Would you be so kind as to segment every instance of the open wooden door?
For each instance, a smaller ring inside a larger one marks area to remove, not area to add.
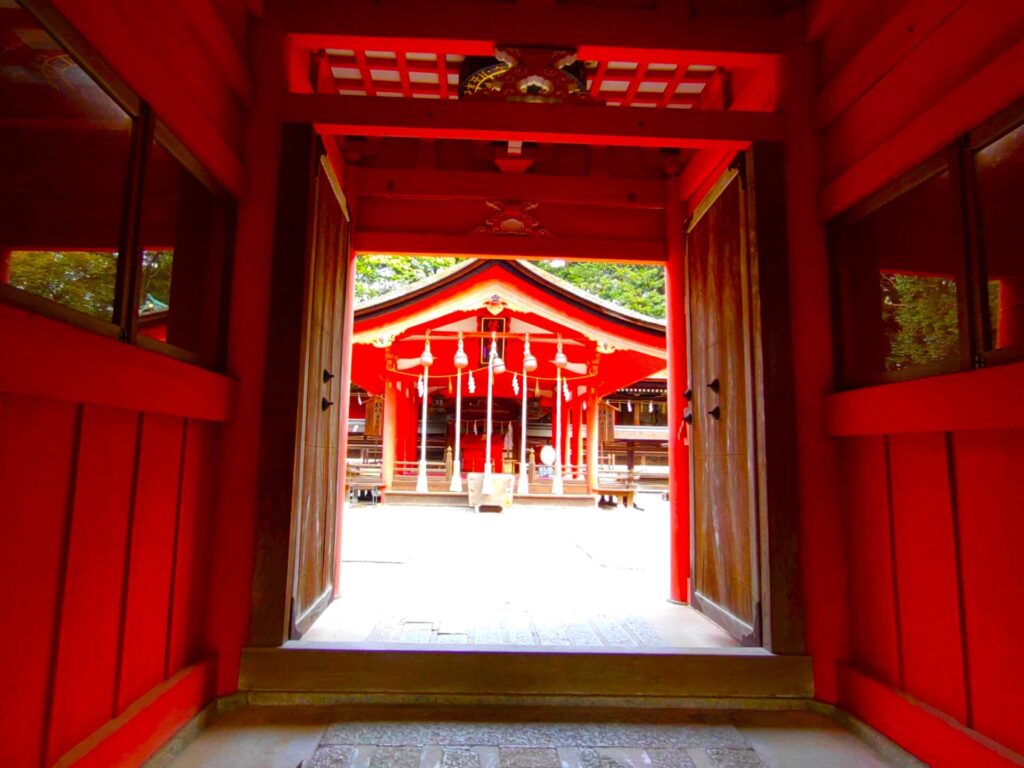
[[[757,459],[755,423],[751,261],[749,249],[746,190],[739,172],[731,169],[697,212],[686,236],[686,292],[690,358],[692,497],[692,604],[746,645],[760,645]]]
[[[301,375],[293,502],[293,562],[290,636],[297,637],[304,633],[328,605],[332,597],[339,488],[339,452],[341,403],[347,394],[340,391],[344,317],[349,241],[349,227],[341,202],[341,191],[325,158],[318,164],[312,190],[309,253],[306,262],[306,299],[301,348]]]

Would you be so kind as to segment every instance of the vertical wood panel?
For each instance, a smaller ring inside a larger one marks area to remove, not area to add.
[[[135,508],[130,547],[130,558],[123,630],[123,643],[117,704],[118,713],[163,679],[166,657],[167,628],[173,542],[178,497],[183,419],[147,413],[143,419],[135,498]]]
[[[890,532],[884,439],[872,437],[844,440],[842,446],[842,494],[844,502],[845,524],[850,573],[851,639],[855,661],[860,667],[893,686],[898,684],[899,668],[890,543]]]
[[[169,677],[196,659],[201,649],[203,622],[207,601],[211,527],[213,522],[211,502],[217,464],[216,427],[211,423],[200,421],[189,421],[186,432],[176,555],[175,576],[171,608],[165,676]]]
[[[0,396],[0,507],[3,511],[4,535],[0,537],[0,583],[13,587],[5,592],[5,603],[0,620],[0,671],[3,681],[3,694],[0,698],[0,745],[7,765],[38,765],[43,747],[43,725],[47,717],[49,683],[53,663],[51,642],[57,629],[55,611],[60,585],[77,419],[77,406],[22,397]]]
[[[892,510],[896,555],[901,637],[905,687],[908,692],[964,722],[966,718],[964,673],[960,639],[960,610],[956,574],[954,535],[945,436],[940,433],[898,435],[890,437],[890,469],[892,484]]]
[[[90,406],[84,407],[75,486],[65,594],[48,751],[50,763],[106,721],[110,715],[114,700],[124,560],[134,465],[137,417],[133,412]]]
[[[1024,632],[1024,579],[1021,575],[1021,547],[1024,524],[1024,495],[1020,489],[1024,471],[1024,430],[960,432],[953,437],[956,494],[959,513],[970,692],[974,729],[1024,754],[1024,715],[1020,693],[1024,686],[1024,656],[1018,651]]]

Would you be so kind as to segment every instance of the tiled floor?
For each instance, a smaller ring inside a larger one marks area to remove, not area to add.
[[[343,518],[341,595],[303,637],[304,641],[385,645],[417,644],[599,647],[728,647],[736,644],[726,633],[695,610],[668,602],[668,506],[657,493],[638,497],[639,509],[517,507],[499,514],[452,508],[358,505],[347,508]]]
[[[888,744],[884,754],[825,715],[801,711],[779,712],[739,712],[708,715],[656,712],[644,716],[599,717],[593,722],[567,722],[545,716],[529,721],[422,719],[430,713],[416,712],[401,720],[366,718],[340,721],[314,711],[269,708],[236,710],[222,717],[171,763],[171,768],[219,768],[230,765],[251,768],[523,768],[879,768],[921,765]]]

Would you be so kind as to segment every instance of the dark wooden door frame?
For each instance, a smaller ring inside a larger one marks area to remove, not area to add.
[[[751,151],[740,156],[738,168],[755,193],[747,196],[751,237],[749,247],[752,262],[755,388],[754,398],[763,427],[757,434],[762,646],[776,654],[804,653],[804,631],[798,550],[799,514],[795,458],[795,405],[793,395],[793,362],[789,308],[788,251],[785,220],[784,158],[781,144],[756,143]],[[295,253],[308,254],[311,192],[318,152],[314,130],[309,125],[284,125],[277,200],[289,202],[277,207],[260,456],[261,491],[257,519],[249,645],[277,647],[289,637],[290,559],[295,450],[299,389],[299,376],[280,376],[281,371],[299,371],[304,297],[303,264],[296,262]]]
[[[751,393],[756,464],[757,540],[760,608],[758,614],[761,647],[778,654],[802,654],[805,650],[803,605],[800,582],[799,551],[799,505],[797,483],[794,382],[785,199],[785,167],[783,147],[776,143],[755,143],[750,150],[738,156],[735,165],[744,194],[750,300],[750,343],[753,389]],[[695,490],[691,481],[690,504],[691,538],[691,568],[696,566],[694,526]],[[690,306],[686,303],[688,355],[693,355],[690,333]],[[690,473],[693,478],[693,451],[690,451]],[[691,601],[694,581],[691,577]]]
[[[291,559],[297,434],[299,426],[303,329],[304,323],[306,262],[310,254],[312,204],[318,143],[312,125],[284,125],[282,135],[273,254],[259,461],[259,489],[254,551],[249,645],[277,647],[288,638],[290,629]]]

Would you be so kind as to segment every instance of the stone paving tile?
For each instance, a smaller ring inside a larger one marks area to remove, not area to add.
[[[388,616],[380,618],[370,633],[367,638],[368,642],[392,643],[397,641],[401,632],[402,625],[400,620],[397,617]]]
[[[433,625],[428,622],[414,622],[408,621],[402,623],[401,630],[397,641],[401,643],[431,643],[433,632]]]
[[[684,749],[659,748],[645,750],[651,764],[651,768],[696,768],[696,765]]]
[[[595,630],[584,620],[579,620],[568,624],[566,629],[566,633],[570,641],[573,646],[603,646],[603,642]]]
[[[717,768],[766,768],[753,749],[708,748],[706,751],[711,759],[712,764]]]
[[[318,748],[308,763],[304,764],[303,768],[352,768],[355,749],[350,746],[326,745]]]
[[[377,747],[370,759],[369,768],[420,768],[422,748],[418,747]]]
[[[579,752],[579,768],[646,768],[651,764],[642,750],[623,748],[608,748],[604,749],[582,748]]]
[[[639,617],[635,616],[631,616],[626,618],[623,622],[628,630],[637,637],[641,644],[647,646],[660,646],[664,644],[660,637],[650,626],[646,621]]]
[[[507,643],[502,627],[501,623],[497,621],[490,621],[476,626],[473,633],[473,643],[481,645],[497,645]]]
[[[637,645],[636,641],[625,629],[618,620],[603,614],[595,617],[595,626],[607,645],[618,647],[633,647]]]
[[[374,744],[384,746],[422,746],[431,744],[453,746],[591,747],[596,748],[679,749],[690,747],[705,747],[750,749],[749,743],[732,724],[712,721],[707,722],[678,724],[591,723],[545,723],[383,722],[353,722],[332,724],[328,729],[323,740],[324,744]]]
[[[507,617],[507,626],[510,645],[536,645],[537,641],[534,635],[529,618],[525,613],[513,612]]]
[[[479,754],[468,748],[449,748],[444,748],[443,757],[441,763],[441,768],[481,768],[481,762]]]
[[[500,751],[500,768],[561,768],[561,763],[555,749],[549,748],[521,747],[502,747]]]

